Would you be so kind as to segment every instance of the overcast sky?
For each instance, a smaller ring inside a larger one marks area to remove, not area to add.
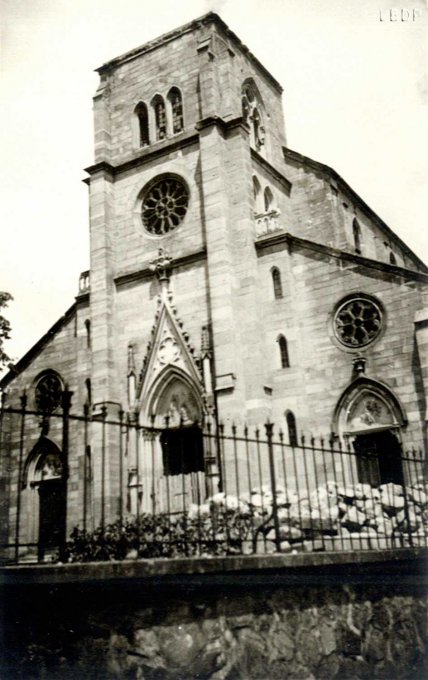
[[[372,0],[229,0],[214,2],[195,0],[1,0],[1,170],[0,193],[2,234],[0,289],[9,291],[15,298],[6,312],[13,326],[13,338],[5,347],[14,359],[20,358],[72,303],[77,292],[78,274],[89,267],[88,208],[83,168],[92,163],[92,97],[99,81],[93,70],[110,59],[214,9],[284,87],[284,106],[289,147],[333,167],[419,256],[428,262],[427,216],[428,212],[428,8],[425,0],[402,3],[415,13],[390,16],[387,2]]]

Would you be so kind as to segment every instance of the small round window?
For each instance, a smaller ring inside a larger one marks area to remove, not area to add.
[[[334,329],[336,336],[341,343],[347,347],[354,348],[360,348],[366,346],[377,338],[382,328],[382,312],[380,306],[371,298],[361,295],[350,297],[340,303],[334,316]]]
[[[47,373],[38,380],[35,389],[35,398],[37,409],[45,413],[51,413],[60,405],[62,396],[63,386],[61,380],[57,374],[53,373]]]
[[[142,220],[144,228],[151,234],[162,236],[177,228],[186,215],[189,201],[189,193],[185,184],[179,179],[175,177],[163,177],[149,184],[143,195],[142,204]]]

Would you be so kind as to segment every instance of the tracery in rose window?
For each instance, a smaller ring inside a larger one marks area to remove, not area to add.
[[[177,178],[173,177],[165,177],[156,181],[148,187],[144,194],[142,204],[142,219],[145,229],[150,233],[156,235],[163,235],[176,228],[182,221],[187,211],[189,196],[188,191],[184,183]]]
[[[374,341],[378,336],[382,328],[382,313],[380,308],[374,300],[368,298],[362,297],[354,297],[342,303],[336,311],[334,319],[334,328],[336,336],[341,343],[348,347],[360,348]]]
[[[59,376],[55,373],[49,372],[40,377],[35,388],[35,400],[37,409],[45,414],[53,412],[61,403],[63,388],[62,382]]]

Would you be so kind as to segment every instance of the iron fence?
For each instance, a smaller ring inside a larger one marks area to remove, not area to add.
[[[163,428],[139,422],[138,414],[125,413],[118,404],[104,403],[90,409],[87,404],[80,415],[70,413],[70,393],[65,392],[59,412],[45,413],[27,408],[25,394],[18,408],[3,406],[0,414],[1,554],[2,563],[128,559],[156,557],[238,555],[324,551],[349,551],[428,546],[428,481],[426,457],[421,450],[400,451],[399,459],[388,450],[356,447],[352,439],[302,437],[291,445],[282,432],[268,422],[261,428],[244,427],[165,421]]]

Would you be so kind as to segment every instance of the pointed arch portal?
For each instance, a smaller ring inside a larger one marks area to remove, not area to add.
[[[339,401],[335,411],[333,427],[335,432],[349,441],[356,454],[357,481],[375,486],[390,482],[403,485],[402,449],[400,439],[400,430],[407,422],[403,408],[394,393],[381,383],[365,378],[357,378],[345,391]]]
[[[29,543],[37,542],[39,560],[43,560],[47,554],[60,549],[65,539],[66,523],[66,486],[64,476],[64,464],[62,452],[56,444],[49,438],[42,436],[28,455],[24,470],[23,483],[23,497],[29,519],[26,524],[30,532]]]
[[[206,496],[207,477],[205,471],[204,441],[201,427],[204,415],[203,390],[200,373],[168,299],[164,297],[153,328],[151,346],[145,361],[141,379],[137,394],[142,425],[148,430],[143,431],[143,439],[140,452],[136,452],[136,467],[141,471],[142,510],[147,512],[162,511],[181,511],[194,502],[201,502]],[[133,506],[140,501],[134,500]]]
[[[163,428],[160,437],[164,475],[172,475],[187,474],[195,472],[204,472],[204,460],[202,431],[200,426],[202,418],[202,405],[196,387],[185,373],[179,369],[167,366],[158,377],[155,390],[149,407],[153,422],[159,427]]]

